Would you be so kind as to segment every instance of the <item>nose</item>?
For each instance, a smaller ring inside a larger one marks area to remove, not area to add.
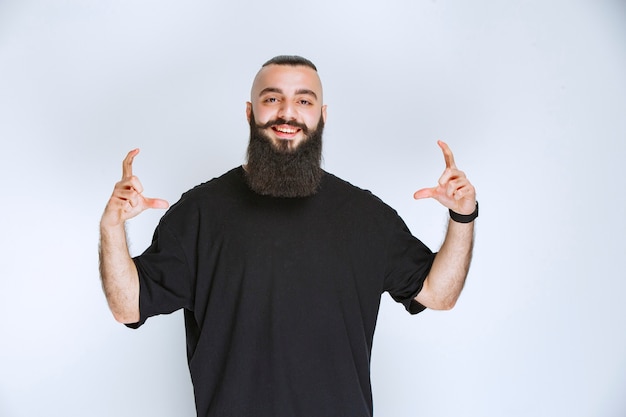
[[[291,120],[295,120],[297,116],[297,112],[295,108],[293,103],[289,101],[283,101],[279,109],[278,113],[278,117],[288,121]]]

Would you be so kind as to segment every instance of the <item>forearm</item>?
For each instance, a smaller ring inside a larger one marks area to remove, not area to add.
[[[100,226],[100,245],[99,249],[100,271],[103,289],[110,309],[116,320],[122,323],[134,323],[139,321],[139,286],[138,273],[135,265],[129,254],[124,223],[114,226]]]
[[[435,258],[422,290],[415,299],[420,303],[430,309],[445,310],[453,308],[463,288],[468,273],[472,255],[474,236],[474,222],[466,223],[460,223],[450,220],[445,240]]]

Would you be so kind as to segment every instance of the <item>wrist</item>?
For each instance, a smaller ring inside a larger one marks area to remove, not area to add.
[[[99,226],[101,235],[116,236],[121,234],[126,235],[126,225],[124,221],[120,222],[119,221],[102,218]]]
[[[469,223],[475,220],[478,216],[479,212],[479,208],[478,201],[476,201],[475,209],[473,213],[466,215],[460,214],[455,212],[451,209],[449,209],[450,218],[454,221],[460,223]]]

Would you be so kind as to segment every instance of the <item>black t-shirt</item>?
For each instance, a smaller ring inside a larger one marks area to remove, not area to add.
[[[372,343],[381,294],[386,291],[413,314],[424,309],[413,299],[420,290],[435,255],[411,234],[396,212],[370,193],[325,172],[318,194],[304,198],[277,198],[258,195],[247,186],[241,166],[189,191],[163,216],[150,247],[134,260],[139,271],[141,321],[130,327],[138,327],[150,316],[184,309],[189,363],[195,394],[198,416],[310,417],[355,417],[372,416],[372,404],[369,366]]]

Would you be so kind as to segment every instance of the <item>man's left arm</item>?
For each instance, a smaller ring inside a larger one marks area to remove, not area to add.
[[[433,262],[431,269],[425,281],[422,289],[415,299],[419,303],[428,308],[439,310],[447,310],[453,308],[463,288],[469,269],[472,253],[474,237],[474,220],[478,212],[475,189],[463,172],[457,168],[450,148],[442,140],[437,143],[443,151],[446,167],[436,187],[421,189],[414,194],[414,199],[433,198],[452,211],[445,239]]]

